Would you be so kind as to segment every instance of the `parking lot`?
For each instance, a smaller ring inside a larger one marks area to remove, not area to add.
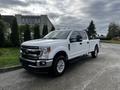
[[[0,90],[120,90],[120,45],[118,44],[107,44],[103,43],[102,45],[101,43],[101,49],[98,58],[94,59],[90,57],[81,57],[80,60],[75,63],[71,64],[71,66],[66,70],[65,74],[60,77],[55,78],[45,74],[33,74],[29,73],[23,69],[21,69],[14,71],[3,73],[0,74]]]

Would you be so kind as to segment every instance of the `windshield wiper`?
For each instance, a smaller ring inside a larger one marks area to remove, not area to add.
[[[57,38],[42,38],[45,39],[59,39]]]
[[[41,38],[44,39],[59,39],[57,38]]]
[[[52,39],[59,39],[57,38],[49,38]]]

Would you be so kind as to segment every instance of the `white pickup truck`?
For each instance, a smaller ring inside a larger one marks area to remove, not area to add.
[[[64,73],[66,66],[66,65],[71,59],[74,60],[74,58],[85,55],[88,55],[90,52],[93,58],[95,58],[97,57],[99,50],[99,39],[97,39],[89,40],[86,31],[72,30],[55,30],[57,31],[53,31],[46,35],[44,38],[40,39],[32,40],[24,42],[21,44],[20,55],[20,61],[22,65],[26,70],[35,72],[46,71],[46,70],[57,76],[60,75],[62,75]]]

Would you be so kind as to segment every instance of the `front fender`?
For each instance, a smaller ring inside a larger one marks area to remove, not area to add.
[[[53,49],[49,55],[49,58],[54,58],[54,57],[58,52],[62,51],[66,52],[66,53],[69,57],[68,48],[61,46],[59,47],[57,47]]]

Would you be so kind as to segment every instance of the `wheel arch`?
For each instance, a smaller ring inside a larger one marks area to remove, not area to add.
[[[61,55],[65,56],[66,60],[68,59],[68,56],[66,52],[62,50],[63,51],[59,51],[54,55],[53,60]]]

